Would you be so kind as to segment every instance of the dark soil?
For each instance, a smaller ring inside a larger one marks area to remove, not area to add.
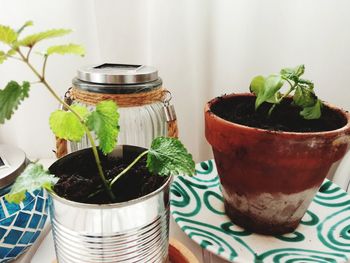
[[[235,123],[252,127],[275,131],[300,132],[317,132],[334,130],[342,127],[346,124],[346,120],[340,113],[325,106],[322,109],[322,115],[320,119],[314,120],[305,120],[299,113],[301,109],[293,104],[291,99],[287,99],[273,109],[271,116],[268,116],[268,112],[272,104],[268,103],[262,104],[255,112],[255,97],[233,97],[229,99],[225,98],[219,97],[219,102],[212,105],[211,111],[218,116],[228,121]]]
[[[64,198],[74,201],[93,204],[104,204],[111,203],[110,199],[103,187],[102,182],[98,174],[94,158],[90,150],[83,153],[77,154],[72,158],[62,161],[53,167],[50,167],[50,172],[55,174],[60,179],[54,187],[55,193]],[[157,175],[150,174],[146,167],[146,159],[144,158],[134,165],[132,169],[121,177],[113,186],[113,192],[117,198],[116,202],[123,202],[138,198],[148,194],[159,188],[167,179],[167,177],[161,177]],[[100,155],[103,168],[107,179],[112,179],[121,171],[131,163],[138,154],[124,159]]]

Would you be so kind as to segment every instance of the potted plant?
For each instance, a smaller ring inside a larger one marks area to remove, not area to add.
[[[59,262],[117,262],[125,260],[150,261],[165,261],[168,253],[169,187],[172,175],[182,174],[193,175],[195,170],[192,157],[178,139],[159,137],[154,139],[149,150],[133,146],[116,146],[119,127],[117,105],[111,101],[104,101],[97,104],[95,110],[91,112],[84,106],[76,105],[71,106],[61,99],[45,79],[45,69],[48,57],[52,54],[74,54],[83,55],[84,51],[81,46],[73,44],[49,47],[44,55],[42,71],[38,71],[31,63],[29,58],[34,45],[38,42],[47,38],[60,36],[70,32],[66,30],[51,30],[29,36],[19,41],[18,36],[23,29],[16,31],[8,27],[0,26],[0,37],[11,49],[2,53],[3,59],[12,58],[18,59],[27,64],[39,80],[62,105],[67,110],[57,110],[50,115],[50,127],[56,136],[63,139],[78,141],[86,134],[92,147],[72,153],[56,161],[46,172],[40,164],[31,164],[15,182],[10,192],[6,197],[9,202],[19,203],[25,198],[26,192],[32,192],[42,187],[48,191],[51,197],[50,212],[55,242],[56,253]],[[21,85],[12,80],[0,94],[0,101],[6,106],[0,109],[0,122],[10,118],[20,101],[27,97],[30,84],[26,81]],[[23,46],[28,49],[26,55],[22,51]],[[97,136],[99,147],[95,141],[93,133]]]
[[[3,195],[10,190],[12,183],[8,178],[6,184],[11,182],[11,185],[4,189],[0,189],[0,197],[2,205],[0,205],[0,240],[0,261],[8,261],[14,259],[25,251],[36,241],[44,227],[47,216],[47,193],[41,190],[26,194],[26,200],[19,205],[8,203]],[[33,46],[45,39],[67,34],[71,30],[60,29],[56,29],[28,35],[23,38],[23,33],[27,27],[31,26],[33,22],[29,21],[17,30],[0,24],[0,64],[4,63],[7,59],[19,60],[27,64],[31,55]],[[4,89],[0,89],[0,124],[4,123],[5,119],[9,119],[22,100],[28,97],[29,93],[30,83],[25,81],[21,84],[11,80]],[[70,45],[56,46],[50,47],[50,55],[57,53],[65,49],[71,49],[70,52],[83,53],[83,48],[77,45],[72,44]],[[9,164],[11,169],[17,164],[12,157]],[[12,151],[7,148],[1,157],[5,156]],[[28,47],[26,54],[19,51],[24,47]],[[44,77],[39,80],[48,85]],[[17,172],[13,170],[14,177],[17,176]],[[26,161],[22,168],[25,169]],[[49,54],[44,55],[47,58]],[[37,76],[40,74],[36,71]]]
[[[214,156],[221,182],[226,213],[234,223],[254,232],[266,234],[280,234],[293,231],[298,225],[306,210],[334,162],[340,160],[344,155],[349,144],[350,124],[350,114],[318,99],[314,92],[314,86],[312,82],[303,78],[304,65],[283,69],[279,73],[266,77],[258,76],[253,79],[250,86],[250,93],[224,95],[207,102],[205,109],[205,131],[206,139],[212,146]],[[285,94],[280,93],[285,83],[290,87]]]

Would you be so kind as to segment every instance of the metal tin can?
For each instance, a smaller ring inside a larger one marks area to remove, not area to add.
[[[54,193],[50,193],[50,214],[57,258],[59,263],[104,263],[121,262],[126,263],[147,262],[167,262],[168,254],[169,214],[169,188],[171,181],[170,176],[161,187],[146,196],[126,202],[110,204],[88,204],[71,201],[60,197]],[[121,157],[129,152],[143,148],[132,146],[118,146],[110,155]],[[58,165],[66,160],[71,159],[82,151],[87,151],[91,149],[85,149],[67,155],[54,163],[49,170],[53,173]]]

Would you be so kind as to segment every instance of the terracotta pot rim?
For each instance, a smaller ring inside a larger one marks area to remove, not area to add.
[[[329,136],[339,134],[347,132],[350,132],[350,114],[344,110],[329,103],[323,101],[323,104],[341,114],[348,122],[343,126],[335,130],[316,132],[297,132],[277,131],[273,131],[265,129],[253,127],[248,126],[231,122],[224,119],[215,114],[210,110],[212,105],[216,103],[220,100],[235,97],[252,97],[256,95],[249,93],[233,93],[231,94],[226,94],[219,97],[216,97],[206,103],[205,108],[205,114],[216,121],[225,125],[231,126],[234,128],[239,128],[248,131],[253,131],[257,133],[262,133],[266,134],[266,132],[273,134],[277,134],[281,136],[297,136],[302,137]]]

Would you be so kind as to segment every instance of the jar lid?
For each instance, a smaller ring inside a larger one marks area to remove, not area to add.
[[[19,176],[24,169],[26,165],[26,156],[24,152],[20,149],[10,145],[0,144],[0,189],[8,186],[13,183],[18,176]]]
[[[77,73],[78,74],[77,78],[80,80],[93,83],[104,84],[132,84],[145,83],[154,81],[158,79],[158,72],[156,68],[150,66],[142,65],[121,64],[103,63],[105,64],[88,66],[80,68]]]

